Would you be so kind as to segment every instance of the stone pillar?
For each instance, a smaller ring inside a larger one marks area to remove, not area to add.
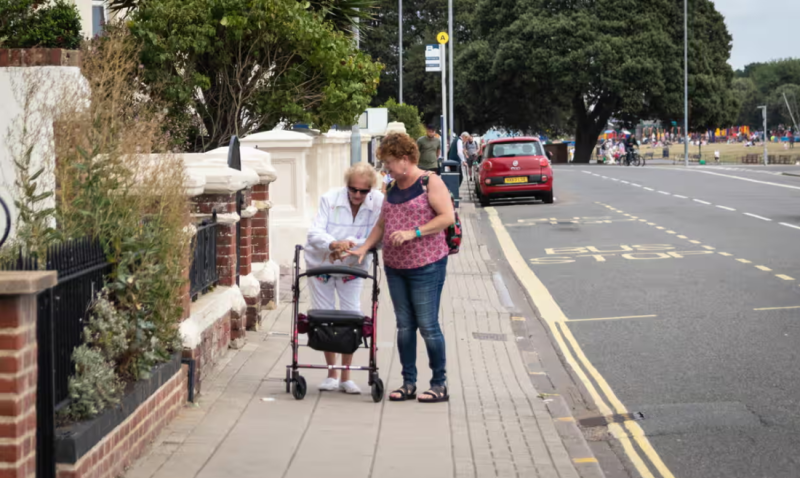
[[[36,441],[37,423],[36,404],[37,382],[37,294],[55,285],[57,281],[57,272],[0,272],[0,352],[0,423],[0,450],[0,476],[24,478],[36,478]]]
[[[309,135],[297,132],[273,130],[254,134],[241,140],[243,146],[256,148],[270,153],[272,165],[279,180],[271,187],[270,195],[272,206],[269,213],[271,223],[269,232],[270,250],[270,259],[276,261],[282,266],[289,266],[294,256],[294,245],[305,243],[308,229],[313,216],[309,204],[307,160],[313,141]]]
[[[369,144],[372,138],[370,134],[362,130],[361,135],[361,162],[368,163],[369,157],[368,155],[369,151]]]

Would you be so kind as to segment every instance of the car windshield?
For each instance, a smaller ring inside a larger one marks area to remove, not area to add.
[[[493,158],[513,157],[530,156],[540,156],[544,155],[543,149],[540,142],[536,141],[526,141],[524,142],[502,143],[490,145],[490,154],[486,157]]]

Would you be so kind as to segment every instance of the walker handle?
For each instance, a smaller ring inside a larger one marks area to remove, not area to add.
[[[304,273],[299,275],[302,277],[315,277],[325,275],[347,275],[365,279],[373,279],[375,278],[362,269],[351,267],[330,265],[332,266],[323,266],[309,269]]]

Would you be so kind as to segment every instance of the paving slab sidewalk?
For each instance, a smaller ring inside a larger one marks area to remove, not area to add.
[[[563,416],[559,424],[534,388],[512,332],[510,314],[496,293],[488,253],[480,247],[474,232],[477,215],[471,204],[463,204],[460,211],[466,231],[461,252],[450,258],[442,303],[442,322],[447,345],[448,379],[451,401],[445,404],[396,403],[387,401],[372,403],[365,372],[354,372],[354,379],[364,392],[360,397],[316,390],[325,375],[325,371],[302,371],[310,388],[304,400],[298,401],[285,392],[284,375],[291,358],[288,337],[291,324],[291,304],[285,302],[268,316],[261,331],[249,333],[245,348],[229,352],[205,384],[196,404],[187,406],[156,440],[146,454],[126,473],[127,478],[298,478],[343,477],[351,478],[466,477],[584,478],[604,476],[573,422],[569,425],[578,436],[564,437]],[[377,331],[380,373],[389,392],[402,384],[395,344],[395,327],[390,296],[383,280]],[[430,377],[424,345],[420,337],[418,362],[420,390],[424,390]],[[300,349],[301,362],[324,363],[322,354],[304,347]],[[366,366],[367,352],[360,349],[354,362]],[[368,290],[365,286],[364,310],[368,310]],[[307,309],[307,293],[300,308]]]

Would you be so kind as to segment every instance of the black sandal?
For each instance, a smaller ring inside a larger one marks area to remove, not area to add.
[[[443,385],[431,387],[431,389],[423,393],[418,397],[418,401],[422,403],[436,403],[445,402],[449,401],[449,397],[447,387]]]
[[[390,401],[404,401],[416,398],[416,386],[409,384],[404,384],[402,387],[390,393],[389,398]],[[399,397],[395,397],[391,395],[398,394],[401,396]]]

